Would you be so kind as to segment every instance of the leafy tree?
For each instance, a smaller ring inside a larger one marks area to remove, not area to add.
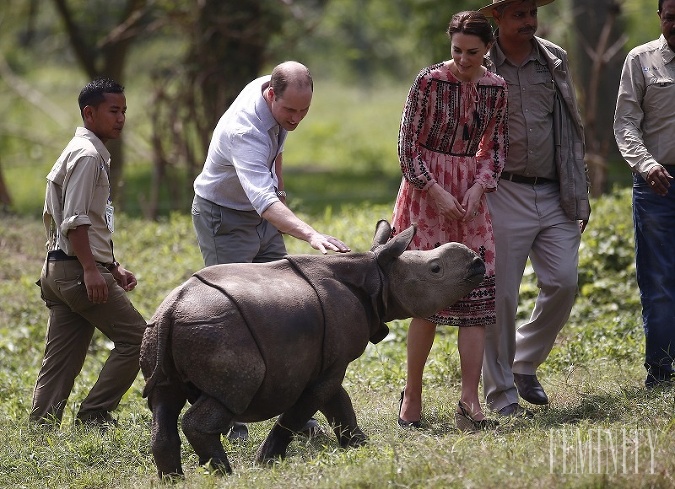
[[[145,210],[147,217],[156,217],[159,199],[159,187],[167,185],[174,189],[173,194],[182,190],[191,191],[191,185],[184,185],[172,177],[171,167],[182,166],[186,169],[187,182],[191,183],[204,160],[212,131],[220,117],[246,83],[258,76],[270,59],[270,46],[275,36],[280,36],[287,29],[303,33],[309,28],[306,22],[320,12],[327,0],[300,0],[282,2],[278,0],[204,0],[185,5],[181,2],[167,2],[165,13],[172,21],[172,31],[188,39],[188,46],[181,63],[171,60],[171,65],[155,67],[152,113],[154,166],[152,194]]]

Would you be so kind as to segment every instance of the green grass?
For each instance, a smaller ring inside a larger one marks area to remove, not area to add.
[[[540,369],[540,377],[552,401],[549,409],[537,408],[534,421],[505,424],[496,432],[465,436],[454,429],[453,411],[460,392],[456,329],[440,329],[425,371],[423,431],[403,431],[396,426],[397,400],[405,379],[405,340],[407,321],[390,322],[392,334],[384,343],[369,346],[363,356],[351,364],[344,383],[354,402],[360,425],[369,438],[368,446],[342,451],[332,436],[292,442],[286,460],[266,469],[253,464],[254,455],[272,422],[252,423],[249,442],[232,447],[225,441],[235,474],[220,478],[202,471],[189,444],[182,444],[186,480],[175,485],[180,488],[275,487],[312,488],[525,487],[661,488],[675,485],[674,392],[643,390],[642,336],[638,295],[634,279],[629,191],[618,191],[594,202],[594,215],[583,239],[580,260],[580,294],[571,317],[547,362]],[[117,413],[121,427],[104,435],[73,427],[72,418],[105,359],[109,345],[97,335],[82,373],[76,382],[61,429],[43,432],[27,422],[33,386],[41,360],[47,314],[34,281],[38,278],[43,258],[43,231],[38,220],[3,216],[0,227],[0,428],[4,440],[0,458],[0,486],[35,488],[120,488],[159,487],[150,451],[150,413],[141,397],[143,383],[140,375],[123,400]],[[152,223],[125,215],[119,216],[116,247],[120,260],[138,275],[139,285],[130,297],[144,317],[149,317],[168,292],[202,265],[188,215],[176,213]],[[358,251],[368,249],[376,219],[390,217],[391,204],[346,206],[305,216],[316,228],[338,236]],[[534,277],[529,273],[523,283],[519,318],[526,318],[535,293]],[[303,241],[287,240],[291,253],[307,253],[311,251]]]

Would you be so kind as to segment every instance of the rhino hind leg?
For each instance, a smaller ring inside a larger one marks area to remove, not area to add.
[[[281,459],[285,458],[287,449],[294,436],[294,432],[281,424],[277,420],[264,442],[260,446],[257,451],[255,461],[261,464],[270,464],[276,459]]]
[[[182,420],[182,427],[187,439],[199,458],[199,465],[209,465],[218,473],[228,474],[232,472],[228,459],[220,438],[221,433],[226,433],[233,421],[233,414],[226,409],[219,401],[212,397],[202,394],[190,408],[185,413]]]
[[[152,452],[158,472],[159,478],[169,478],[182,477],[183,473],[181,465],[181,442],[177,426],[179,415],[186,402],[185,394],[179,387],[171,384],[156,385],[148,397],[148,404],[152,412]]]
[[[265,440],[258,450],[256,456],[256,462],[263,464],[270,463],[276,459],[283,458],[286,456],[286,451],[294,436],[303,429],[309,419],[317,410],[316,394],[311,392],[305,392],[298,400],[295,405],[290,408],[279,417]]]
[[[344,388],[341,385],[336,394],[325,403],[320,409],[332,427],[339,443],[342,448],[362,446],[367,440],[367,437],[358,426],[356,417],[350,397]]]

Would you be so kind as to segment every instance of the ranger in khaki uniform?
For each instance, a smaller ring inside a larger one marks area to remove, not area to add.
[[[538,7],[550,3],[554,0],[495,0],[480,11],[493,18],[498,26],[497,39],[489,52],[492,68],[508,82],[508,114],[509,152],[497,191],[488,195],[487,201],[492,216],[496,247],[496,327],[486,330],[483,377],[486,402],[492,410],[504,416],[532,416],[532,412],[519,405],[519,397],[535,405],[546,405],[550,401],[537,377],[537,369],[547,358],[558,334],[568,320],[578,289],[578,253],[581,235],[590,217],[587,174],[584,159],[584,135],[566,53],[561,47],[536,36]],[[528,321],[516,328],[519,289],[528,257],[536,274],[539,291],[535,306]]]
[[[126,101],[122,86],[109,79],[96,79],[83,88],[78,99],[84,127],[79,127],[48,175],[43,218],[47,234],[47,257],[39,281],[43,299],[49,310],[45,354],[35,387],[30,419],[41,424],[60,423],[76,377],[82,368],[95,328],[99,329],[114,345],[97,381],[81,404],[75,422],[104,427],[115,424],[111,414],[135,379],[139,370],[140,346],[146,323],[125,294],[137,285],[136,277],[116,261],[113,252],[114,209],[110,197],[110,154],[105,146],[106,141],[119,138],[125,122]]]

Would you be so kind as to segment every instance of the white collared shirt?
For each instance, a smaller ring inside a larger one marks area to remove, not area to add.
[[[255,80],[246,86],[219,120],[213,134],[203,169],[194,182],[195,194],[221,206],[237,210],[248,211],[254,210],[261,215],[268,207],[279,200],[275,192],[278,182],[274,162],[277,157],[282,151],[287,132],[275,120],[263,96],[263,91],[269,86],[270,76],[266,75]]]

